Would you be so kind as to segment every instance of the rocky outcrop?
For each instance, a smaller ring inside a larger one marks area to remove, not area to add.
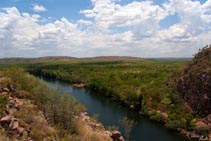
[[[112,131],[110,137],[111,135],[111,138],[115,141],[124,141],[124,140],[120,132],[118,131]]]
[[[211,127],[211,114],[209,114],[209,115],[205,117],[202,121],[207,125]]]
[[[85,86],[85,84],[81,83],[76,83],[72,85],[75,87],[82,88],[86,87]]]
[[[3,117],[0,119],[0,121],[1,125],[6,126],[4,125],[9,125],[9,124],[11,121],[13,117],[12,115],[7,115]]]
[[[177,86],[177,89],[181,97],[186,101],[187,101],[190,106],[195,114],[199,115],[204,117],[210,114],[211,114],[211,46],[207,47],[201,50],[190,63],[186,66],[182,75],[179,79]]]
[[[124,141],[124,139],[120,132],[118,131],[106,131],[104,127],[99,123],[95,121],[94,121],[88,116],[86,112],[82,112],[80,115],[80,117],[76,117],[80,119],[84,122],[85,125],[89,126],[89,127],[93,133],[97,135],[97,134],[108,139],[110,138],[111,141],[113,140],[114,141]]]
[[[18,111],[23,103],[23,102],[12,94],[15,92],[14,89],[11,84],[7,86],[9,87],[1,88],[0,89],[0,96],[3,95],[7,95],[8,99],[7,101],[5,114],[4,116],[0,118],[0,124],[5,130],[8,136],[12,138],[13,137],[22,138],[20,139],[27,140],[31,140],[31,139],[28,135],[28,131],[23,127],[20,125],[19,120],[20,119],[15,118],[14,113]]]

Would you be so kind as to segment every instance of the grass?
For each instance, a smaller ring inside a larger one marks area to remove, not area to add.
[[[6,106],[5,106],[7,102],[7,96],[5,95],[0,95],[0,118],[2,116],[6,109]]]

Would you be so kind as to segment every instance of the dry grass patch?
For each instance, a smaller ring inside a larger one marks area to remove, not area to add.
[[[77,123],[76,130],[78,134],[78,137],[73,137],[79,140],[80,141],[110,141],[112,140],[109,136],[108,137],[105,133],[103,129],[104,128],[97,130],[96,130],[91,127],[83,121],[79,120]]]
[[[20,118],[20,126],[24,127],[29,132],[29,136],[36,141],[38,141],[42,140],[46,138],[50,138],[56,136],[57,133],[55,129],[50,126],[49,125],[41,111],[38,110],[37,106],[33,105],[30,100],[21,100],[23,103],[23,105],[21,106],[19,111],[14,114],[19,120]]]

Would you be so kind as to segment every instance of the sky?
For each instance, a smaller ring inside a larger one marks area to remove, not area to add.
[[[26,57],[57,56],[89,57],[98,56],[132,56],[148,58],[169,57],[191,57],[201,48],[211,43],[211,0],[123,0],[0,0],[0,58],[11,57]]]

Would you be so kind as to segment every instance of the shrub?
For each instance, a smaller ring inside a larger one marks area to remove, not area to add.
[[[174,113],[172,113],[168,115],[168,118],[166,123],[165,126],[171,129],[176,130],[179,128],[183,128],[184,126],[184,124],[181,120],[181,115]]]
[[[128,140],[129,140],[130,136],[130,134],[133,128],[137,123],[133,120],[131,120],[126,117],[124,117],[120,122],[124,129],[125,135]]]
[[[6,71],[5,75],[11,78],[12,81],[16,87],[19,91],[19,96],[22,98],[29,98],[34,101],[34,102],[43,112],[45,116],[48,120],[48,122],[60,129],[64,129],[66,133],[74,133],[76,129],[75,128],[76,124],[74,124],[74,118],[72,117],[79,115],[80,112],[85,109],[83,105],[81,105],[78,101],[67,94],[61,94],[59,91],[53,90],[47,85],[42,81],[34,77],[29,75],[21,69],[10,69]],[[40,121],[34,119],[33,117],[36,117],[36,114],[32,112],[36,112],[35,108],[30,107],[30,104],[28,104],[28,107],[24,107],[25,111],[21,111],[20,109],[19,113],[15,116],[19,117],[23,117],[21,118],[24,119],[26,123],[31,123],[33,126],[33,137],[37,140],[41,140],[45,135],[50,134],[47,136],[51,136],[50,133],[52,133],[47,126],[42,128],[42,123],[38,122]],[[4,105],[6,104],[3,104],[5,100],[4,98],[0,97],[0,107],[1,109],[1,104]],[[46,132],[43,130],[49,131],[44,134],[42,134]],[[64,135],[62,132],[60,137]],[[25,113],[29,113],[32,115],[27,114]],[[31,110],[29,109],[32,108]]]
[[[107,129],[108,131],[112,131],[119,130],[119,128],[117,126],[113,125],[112,126],[108,126]]]
[[[1,96],[0,97],[0,118],[6,109],[7,97],[5,94],[5,96],[3,95]]]
[[[170,98],[166,97],[162,99],[161,103],[166,105],[170,105],[172,102]]]
[[[192,114],[188,113],[188,115],[187,113],[185,117],[186,119],[186,124],[185,122],[186,129],[191,130],[193,130],[194,126],[193,122],[191,121],[195,118],[194,117]]]
[[[196,133],[200,134],[201,135],[206,135],[207,136],[209,134],[210,128],[209,126],[203,123],[197,123],[195,129]]]
[[[150,119],[160,122],[164,122],[166,119],[166,118],[162,113],[158,112],[154,113],[156,114],[150,116]]]
[[[172,102],[170,95],[171,96],[170,94],[166,94],[162,100],[161,103],[166,105],[170,105]]]
[[[183,126],[181,121],[179,120],[172,120],[174,121],[168,120],[165,125],[166,127],[170,129],[177,130],[178,128],[182,128],[182,126]]]

